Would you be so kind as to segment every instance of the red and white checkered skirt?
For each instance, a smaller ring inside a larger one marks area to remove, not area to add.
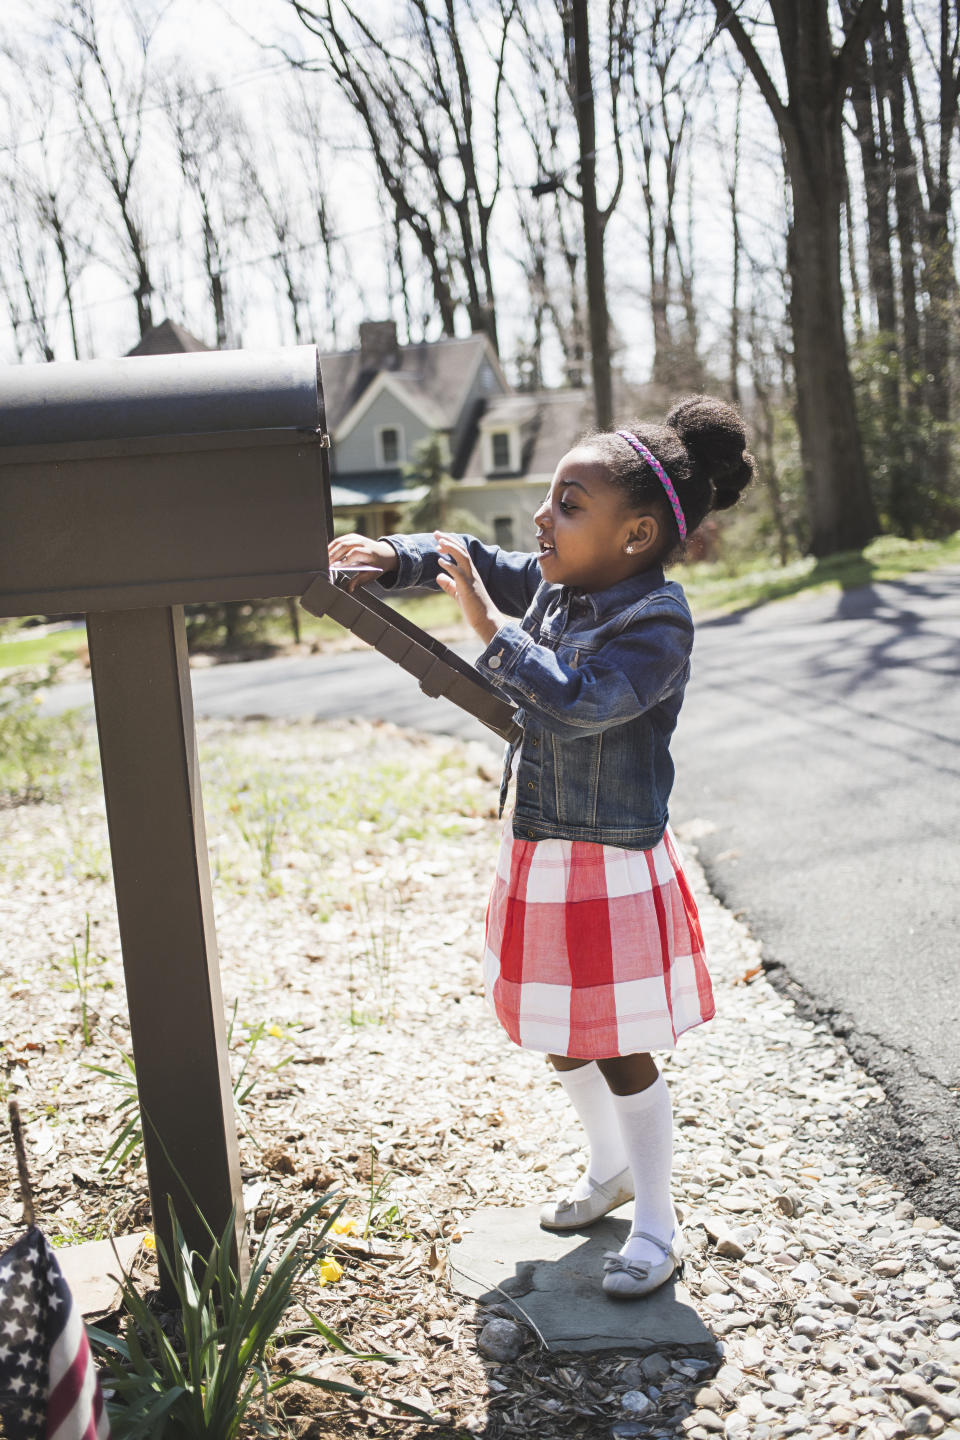
[[[510,1038],[522,1047],[575,1058],[594,1059],[673,1048],[681,1033],[712,1018],[715,1008],[697,909],[670,831],[650,850],[629,850],[594,843],[554,839],[531,841],[516,838],[507,818],[487,910],[484,976],[487,997]]]

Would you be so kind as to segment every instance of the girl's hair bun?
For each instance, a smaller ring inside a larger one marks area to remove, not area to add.
[[[703,395],[693,395],[680,400],[667,415],[666,424],[677,432],[696,469],[709,481],[712,487],[711,509],[721,510],[733,506],[754,475],[754,458],[746,449],[747,439],[743,421],[733,406],[719,399]]]

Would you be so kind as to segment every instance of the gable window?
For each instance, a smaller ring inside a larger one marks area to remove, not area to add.
[[[509,431],[493,431],[490,438],[492,466],[492,470],[506,470],[511,468],[511,437]]]
[[[400,428],[393,426],[380,427],[378,432],[379,452],[379,464],[386,467],[399,465],[403,459],[403,436]]]
[[[494,542],[501,549],[512,549],[514,545],[514,528],[512,516],[501,516],[493,518]]]

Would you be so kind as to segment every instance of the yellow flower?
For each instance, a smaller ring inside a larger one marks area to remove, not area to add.
[[[283,1038],[283,1032],[282,1028],[275,1024],[268,1027],[267,1034],[275,1038]]]
[[[359,1227],[359,1222],[353,1218],[342,1216],[332,1223],[331,1228],[332,1232],[336,1234],[351,1235],[358,1233]]]
[[[335,1258],[328,1254],[321,1261],[319,1267],[320,1282],[321,1286],[339,1281],[343,1274],[343,1268]]]
[[[150,1231],[143,1236],[143,1242],[144,1248],[151,1252],[155,1252],[157,1247],[155,1235]]]

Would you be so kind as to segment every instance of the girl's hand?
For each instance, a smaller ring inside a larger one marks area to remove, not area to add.
[[[438,575],[437,582],[440,588],[457,600],[466,620],[484,643],[488,644],[501,626],[504,618],[495,607],[476,570],[467,550],[456,536],[436,531],[434,537],[441,550],[439,562],[442,574]]]
[[[333,540],[328,547],[329,565],[374,567],[381,574],[390,574],[398,568],[399,560],[397,553],[387,541],[373,539],[357,534],[349,534]],[[372,574],[353,576],[345,587],[351,591],[377,577]]]

